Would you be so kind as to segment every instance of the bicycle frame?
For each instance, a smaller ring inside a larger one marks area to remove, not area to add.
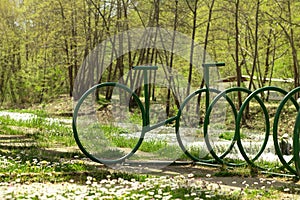
[[[102,83],[94,86],[83,94],[74,110],[73,122],[72,125],[75,139],[81,151],[94,161],[107,164],[113,164],[121,162],[133,155],[138,149],[142,143],[146,133],[162,126],[177,121],[175,126],[177,141],[182,151],[194,161],[198,161],[209,164],[212,160],[201,160],[198,158],[192,156],[185,147],[182,141],[179,133],[180,119],[183,110],[193,97],[202,93],[206,93],[205,104],[205,109],[206,111],[203,126],[203,130],[205,142],[210,154],[214,158],[213,162],[221,164],[237,166],[231,163],[227,163],[223,160],[227,154],[231,151],[236,142],[240,152],[244,159],[246,164],[263,170],[263,168],[256,166],[254,163],[260,156],[266,147],[270,133],[270,123],[269,114],[264,104],[264,103],[258,95],[266,91],[274,91],[283,94],[284,98],[282,99],[274,117],[273,128],[273,140],[276,154],[283,165],[282,167],[286,169],[298,177],[300,177],[300,157],[299,152],[300,146],[299,142],[300,132],[300,113],[299,106],[293,95],[300,92],[300,87],[288,92],[280,88],[269,86],[258,89],[254,91],[251,91],[246,88],[236,87],[230,88],[223,91],[219,91],[210,87],[209,82],[209,67],[224,66],[224,63],[208,63],[202,65],[204,74],[205,83],[205,87],[198,89],[187,96],[181,104],[179,109],[176,115],[153,125],[150,122],[150,106],[148,70],[157,70],[158,66],[139,66],[133,67],[133,70],[143,70],[144,88],[144,104],[140,99],[137,94],[125,85],[113,82]],[[89,153],[81,143],[76,126],[77,115],[81,104],[87,96],[100,87],[117,87],[125,91],[133,96],[141,110],[142,120],[142,131],[136,145],[128,155],[114,160],[104,160],[98,159],[93,155]],[[228,149],[220,156],[216,155],[209,141],[208,129],[210,115],[213,108],[217,101],[224,96],[225,98],[232,108],[235,121],[235,134]],[[252,99],[254,99],[259,103],[265,118],[265,135],[262,146],[254,158],[250,159],[247,154],[242,144],[240,132],[240,124],[242,120],[243,112],[246,108]],[[285,159],[278,144],[278,128],[280,116],[283,108],[288,101],[291,101],[297,111],[297,115],[294,128],[293,139],[293,157],[288,163]],[[232,101],[227,95],[232,92],[242,92],[247,94],[247,98],[243,102],[239,109],[236,108]],[[210,92],[217,93],[217,96],[210,103]],[[290,166],[293,162],[295,167]]]
[[[144,131],[147,132],[148,132],[166,124],[170,123],[178,118],[177,117],[177,116],[172,117],[164,121],[158,123],[152,126],[150,126],[150,104],[149,91],[148,74],[148,70],[156,70],[159,68],[156,66],[137,66],[132,68],[134,69],[132,70],[141,70],[143,71],[144,87],[144,106],[145,114],[144,118],[146,127],[144,127]]]
[[[143,71],[144,87],[144,101],[145,103],[144,108],[146,117],[144,115],[146,124],[145,130],[144,128],[145,133],[167,124],[172,123],[172,122],[177,120],[180,115],[180,108],[178,112],[177,115],[176,115],[156,124],[155,124],[151,126],[150,121],[150,112],[149,114],[150,106],[149,90],[148,75],[148,70],[156,70],[159,68],[156,66],[136,66],[132,68],[134,69],[132,70],[141,70]],[[209,68],[212,67],[216,67],[225,66],[225,63],[219,62],[221,63],[207,63],[202,65],[203,67],[205,83],[205,88],[199,88],[202,89],[202,92],[206,92],[206,97],[205,108],[207,109],[210,103],[209,96]],[[186,97],[182,104],[183,105],[185,105],[190,98],[190,96],[189,96],[187,97]],[[190,94],[195,96],[195,93]],[[181,108],[182,106],[179,107]]]

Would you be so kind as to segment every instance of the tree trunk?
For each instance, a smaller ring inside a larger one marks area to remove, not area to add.
[[[186,96],[188,96],[190,94],[190,90],[192,78],[193,65],[194,51],[194,42],[196,34],[197,24],[197,14],[198,0],[195,0],[194,4],[194,8],[191,7],[189,3],[189,1],[186,1],[189,7],[193,14],[193,18],[192,35],[192,40],[190,50],[190,57],[189,70],[188,79],[187,92]],[[212,2],[213,5],[214,0]],[[209,22],[208,25],[209,27]]]
[[[208,44],[209,33],[210,29],[210,25],[212,18],[213,9],[215,0],[212,0],[212,1],[209,7],[209,12],[207,24],[206,29],[204,44],[203,54],[203,58],[202,63],[204,64],[206,61],[206,52]],[[199,113],[200,111],[200,106],[202,93],[201,95],[201,92],[198,96],[196,108],[196,113]],[[200,88],[203,88],[205,85],[204,75],[203,77],[200,86]],[[207,93],[206,95],[208,95]]]
[[[237,83],[237,87],[241,87],[241,76],[242,78],[241,69],[241,65],[239,63],[239,28],[238,21],[239,23],[239,0],[236,0],[235,7],[235,61],[236,69]],[[238,92],[238,110],[242,104],[242,99],[241,94],[242,93]]]
[[[169,74],[172,74],[173,63],[173,59],[174,55],[173,51],[175,43],[176,34],[178,19],[178,0],[175,0],[175,4],[174,19],[173,34],[171,50],[170,63],[170,70]],[[169,83],[167,95],[166,108],[166,115],[169,116],[170,114],[170,109],[171,91],[171,83],[173,82],[172,79],[174,77],[170,76],[169,79]]]

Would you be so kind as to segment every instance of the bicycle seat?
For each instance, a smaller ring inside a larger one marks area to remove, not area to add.
[[[135,70],[157,70],[158,68],[158,66],[133,66],[132,69]]]

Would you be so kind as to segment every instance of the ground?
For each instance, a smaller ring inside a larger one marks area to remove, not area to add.
[[[277,191],[277,199],[300,199],[300,195],[298,195],[300,188],[299,183],[289,176],[272,176],[269,174],[265,174],[258,172],[254,174],[245,173],[246,167],[242,173],[239,173],[235,170],[216,167],[210,167],[199,164],[186,164],[182,165],[171,165],[163,168],[149,167],[147,173],[152,175],[167,176],[174,176],[183,175],[187,177],[192,176],[197,180],[208,182],[210,187],[227,191],[243,191],[247,188],[251,190],[255,190],[257,189],[261,192],[267,191],[270,189]],[[72,99],[66,96],[61,96],[58,100],[42,105],[32,107],[31,109],[43,109],[52,116],[71,116],[72,112]],[[48,151],[69,153],[80,152],[77,146],[67,147],[69,148],[59,147],[54,147],[47,149]],[[9,191],[10,190],[18,190],[18,188],[23,188],[17,183],[8,183],[2,182],[0,185],[0,193]],[[51,187],[61,187],[64,183],[58,183],[40,183],[38,187],[35,183],[30,183],[26,185],[28,186],[44,188]],[[78,159],[90,165],[95,165],[97,168],[107,170],[112,172],[117,171],[103,165],[92,162],[84,157]],[[6,135],[1,134],[0,137],[0,147],[5,147],[8,143],[12,146],[12,140]],[[22,143],[14,142],[13,144],[15,147],[20,146],[24,147],[24,140]],[[34,131],[34,128],[30,128],[27,132]],[[7,174],[3,173],[0,176],[1,177],[7,176]],[[19,136],[15,135],[13,136],[16,138]],[[24,136],[20,135],[19,139]],[[65,184],[70,184],[67,181]],[[259,194],[255,196],[259,197]],[[263,193],[261,196],[264,197]]]

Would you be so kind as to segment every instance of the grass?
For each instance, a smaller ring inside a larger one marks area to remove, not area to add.
[[[38,116],[36,117],[44,118],[49,117],[49,115],[45,110],[37,109],[6,109],[5,111],[17,113],[32,114]]]
[[[235,134],[235,132],[231,131],[226,131],[228,132],[224,132],[219,135],[219,138],[222,139],[229,140],[229,141],[233,139]],[[245,139],[246,137],[247,136],[243,133],[241,133],[240,136],[241,139]]]
[[[211,191],[205,190],[206,184],[205,182],[200,182],[195,184],[195,180],[192,178],[188,178],[183,176],[169,177],[150,177],[141,182],[133,178],[130,179],[130,181],[122,178],[116,178],[108,174],[106,177],[100,180],[91,176],[86,176],[85,187],[74,187],[73,185],[66,183],[58,188],[46,191],[47,197],[41,190],[37,192],[33,185],[32,189],[28,188],[22,190],[28,193],[23,194],[18,192],[20,190],[14,190],[6,194],[6,197],[20,198],[25,197],[43,197],[43,199],[54,197],[58,198],[62,197],[69,199],[74,199],[75,197],[79,199],[132,199],[206,199],[221,199],[230,200],[239,199],[238,194],[224,194],[220,191],[215,190]]]
[[[253,190],[251,189],[226,191],[221,184],[215,187],[209,182],[200,179],[193,175],[182,173],[182,175],[159,176],[131,173],[111,170],[97,164],[89,162],[83,154],[77,150],[67,151],[63,151],[68,147],[76,147],[72,132],[70,125],[57,122],[51,123],[47,120],[47,114],[42,112],[34,119],[20,121],[5,117],[0,117],[0,128],[1,132],[0,145],[0,191],[7,187],[6,190],[0,192],[0,198],[9,199],[42,199],[63,197],[69,199],[80,198],[85,199],[89,198],[94,199],[99,199],[106,196],[106,199],[203,199],[252,199],[260,196],[266,199],[272,199],[277,194],[278,190],[265,189]],[[146,152],[154,152],[167,156],[171,156],[180,152],[180,148],[171,145],[167,145],[166,141],[149,140],[143,142],[139,150]],[[136,143],[136,139],[129,138],[111,137],[116,145],[132,148]],[[115,135],[125,134],[129,131],[123,128],[113,127],[104,128],[108,135]],[[213,175],[228,176],[235,176],[241,174],[245,177],[249,172],[243,168],[237,169],[233,173],[228,171]],[[199,156],[200,148],[193,147],[189,150],[194,156]],[[50,188],[47,184],[51,183]],[[261,163],[266,165],[269,163]]]
[[[23,120],[15,120],[8,117],[0,117],[1,122],[0,126],[1,130],[1,134],[10,135],[23,135],[29,138],[34,139],[38,146],[49,147],[55,144],[61,144],[67,146],[74,146],[75,142],[72,137],[73,133],[71,128],[60,123],[56,121],[50,122],[45,118],[37,116],[31,119]]]
[[[130,131],[124,128],[117,127],[109,125],[102,125],[102,124],[92,128],[98,128],[102,130],[104,135],[106,139],[110,139],[109,140],[114,146],[122,148],[134,148],[137,144],[139,139],[134,137],[131,137],[131,135],[125,136],[126,134],[130,132]],[[167,146],[167,142],[162,140],[151,139],[149,140],[144,140],[139,148],[140,151],[147,152],[155,152]]]
[[[214,176],[221,177],[232,177],[236,176],[243,177],[252,177],[253,174],[251,168],[244,166],[242,167],[238,167],[231,169],[233,170],[225,169],[221,170],[215,173]]]
[[[15,135],[19,135],[23,133],[23,131],[14,129],[13,128],[6,125],[1,125],[1,127],[0,134],[4,134]]]
[[[134,112],[130,114],[129,118],[129,122],[140,125],[142,125],[142,120],[141,113],[137,112]]]
[[[212,158],[206,149],[202,147],[196,146],[192,146],[188,147],[187,151],[193,156],[197,158],[200,158],[202,160],[208,160]],[[190,159],[186,154],[182,154],[181,159],[186,160],[190,160]]]
[[[269,190],[261,189],[251,190],[246,188],[243,192],[247,195],[247,198],[245,199],[258,199],[256,198],[261,199],[274,199],[276,198],[278,194],[275,193],[277,192],[273,190]]]
[[[97,102],[97,106],[98,105],[100,106],[96,109],[102,109],[108,106],[109,104],[110,106],[110,101],[105,98],[104,96],[100,95],[100,96]]]
[[[0,165],[0,182],[13,182],[17,181],[18,183],[33,182],[38,182],[42,180],[42,182],[55,182],[68,181],[71,179],[75,179],[78,184],[84,184],[87,176],[93,175],[96,179],[102,179],[109,175],[114,178],[118,178],[121,177],[129,180],[134,178],[140,181],[144,181],[146,176],[140,176],[132,174],[120,173],[112,173],[105,169],[101,170],[97,167],[93,165],[88,165],[81,160],[80,160],[78,156],[74,156],[73,158],[65,158],[64,161],[59,161],[55,156],[49,159],[49,157],[42,160],[39,159],[44,156],[40,155],[35,158],[24,159],[22,155],[14,157],[10,156],[0,156],[1,160]]]

